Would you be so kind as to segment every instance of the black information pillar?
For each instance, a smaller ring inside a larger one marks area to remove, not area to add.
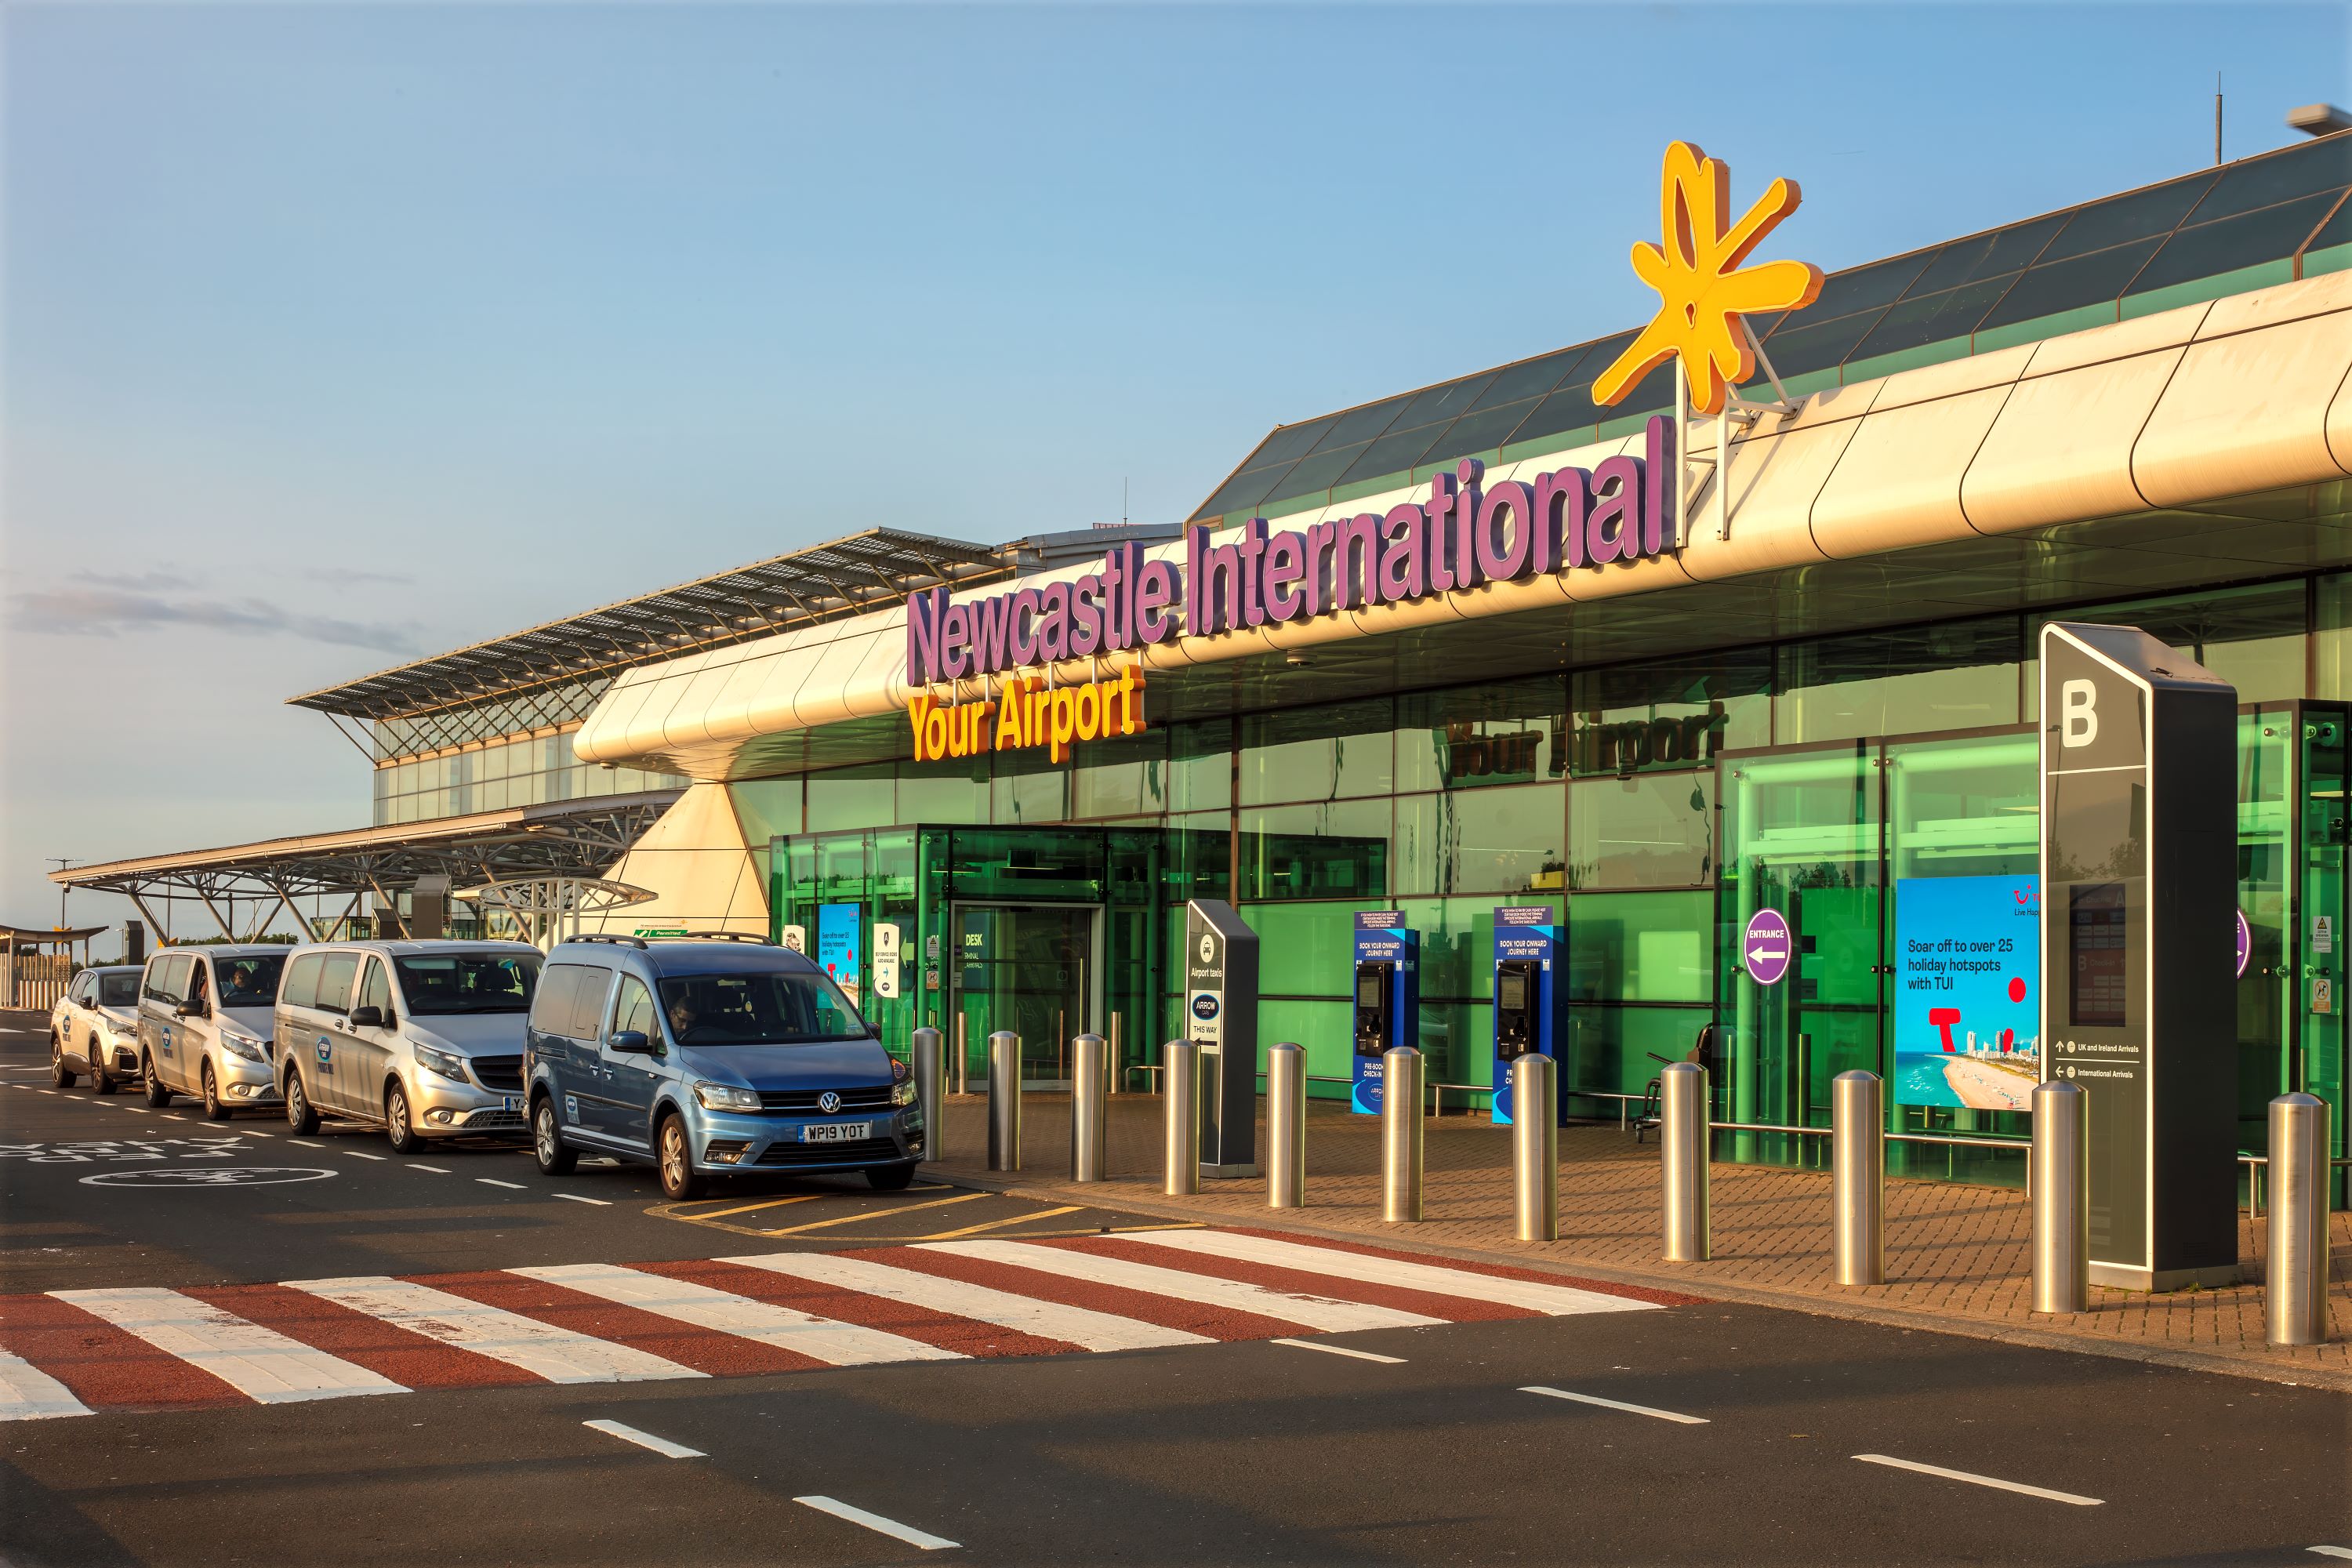
[[[1257,1038],[1259,959],[1257,934],[1223,900],[1194,900],[1188,906],[1184,960],[1187,1037],[1200,1046],[1203,1058],[1201,1171],[1204,1177],[1252,1177],[1260,1173],[1256,1152],[1256,1106],[1260,1056]]]
[[[2095,1284],[2153,1291],[2237,1282],[2235,1116],[2236,692],[2232,686],[2137,628],[2050,623],[2041,637],[2042,1073],[2086,1090],[2089,1138],[2089,1278]]]

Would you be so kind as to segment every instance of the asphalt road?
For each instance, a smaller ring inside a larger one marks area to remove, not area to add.
[[[2332,1394],[1741,1306],[1628,1309],[1073,1353],[1008,1354],[629,1382],[425,1387],[391,1396],[103,1409],[70,1418],[0,1422],[0,1557],[14,1564],[234,1563],[2314,1563],[2315,1546],[2352,1550],[2352,1399]],[[376,1133],[334,1128],[298,1143],[275,1119],[207,1124],[196,1111],[47,1089],[45,1041],[0,1034],[0,1327],[63,1310],[39,1292],[155,1287],[218,1293],[344,1275],[471,1278],[462,1272],[617,1263],[684,1272],[728,1256],[826,1253],[835,1267],[1007,1239],[1088,1258],[1151,1247],[1100,1237],[1156,1222],[941,1188],[875,1194],[856,1182],[748,1183],[690,1205],[664,1205],[647,1173],[610,1166],[548,1181],[520,1149],[449,1147],[401,1162]],[[1359,1300],[1413,1300],[1348,1285]]]

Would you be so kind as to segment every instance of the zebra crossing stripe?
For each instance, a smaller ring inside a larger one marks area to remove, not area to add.
[[[1656,1304],[1566,1286],[1557,1286],[1240,1233],[1193,1230],[1120,1234],[1121,1241],[1287,1268],[1362,1282],[1520,1308],[1555,1316],[1654,1309]]]
[[[1390,1308],[1281,1290],[1248,1283],[1055,1247],[1012,1241],[975,1240],[916,1244],[923,1249],[976,1258],[1024,1268],[1254,1314],[1326,1332],[1433,1325],[1444,1321]]]
[[[64,1384],[18,1357],[0,1350],[0,1421],[53,1418],[93,1414]]]
[[[725,1258],[721,1261],[785,1275],[984,1322],[1098,1352],[1216,1342],[1206,1336],[1087,1309],[1033,1299],[983,1286],[917,1272],[835,1253],[784,1253]]]
[[[88,1312],[207,1373],[257,1402],[271,1404],[408,1391],[405,1387],[373,1372],[174,1290],[146,1288],[55,1290],[51,1297]]]
[[[859,1365],[916,1361],[964,1359],[958,1352],[868,1327],[830,1320],[699,1284],[615,1266],[593,1264],[520,1268],[508,1271],[711,1331],[751,1340],[832,1365]]]
[[[585,1335],[408,1280],[381,1276],[286,1282],[289,1288],[303,1290],[438,1342],[512,1365],[556,1384],[626,1382],[701,1377],[707,1374],[632,1347]]]

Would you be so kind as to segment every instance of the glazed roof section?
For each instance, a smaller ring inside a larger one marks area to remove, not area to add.
[[[566,617],[287,700],[290,704],[343,717],[381,721],[483,701],[499,696],[836,619],[904,601],[910,593],[939,585],[963,586],[1013,574],[1017,565],[999,549],[882,527]]]
[[[1815,303],[1802,311],[1753,320],[1768,359],[1794,396],[2352,266],[2352,132],[2343,132],[1829,275]],[[1672,366],[1662,364],[1612,408],[1593,404],[1591,384],[1638,334],[1631,331],[1275,429],[1194,512],[1192,521],[1292,513],[1397,488],[1468,456],[1500,463],[1601,440],[1630,431],[1672,403]]]

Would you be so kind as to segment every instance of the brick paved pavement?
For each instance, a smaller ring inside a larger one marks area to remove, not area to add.
[[[1560,1240],[1542,1245],[1514,1240],[1507,1131],[1457,1114],[1426,1123],[1425,1222],[1394,1226],[1380,1219],[1378,1124],[1318,1100],[1309,1107],[1307,1208],[1268,1211],[1262,1180],[1210,1183],[1197,1198],[1168,1198],[1160,1193],[1161,1110],[1156,1096],[1117,1096],[1111,1100],[1108,1183],[1081,1187],[1068,1182],[1068,1097],[1038,1093],[1024,1098],[1024,1171],[1008,1176],[985,1171],[985,1099],[961,1096],[950,1102],[946,1159],[929,1169],[941,1179],[1210,1220],[1349,1237],[1380,1237],[1431,1250],[1559,1268],[1601,1278],[1827,1313],[2352,1390],[2352,1214],[2333,1215],[2330,1299],[2335,1337],[2322,1347],[2274,1348],[2264,1345],[2260,1268],[2265,1226],[2241,1216],[2239,1253],[2248,1284],[2154,1297],[2094,1287],[2089,1311],[2056,1318],[2031,1314],[2030,1208],[2021,1191],[1945,1183],[1892,1181],[1887,1184],[1887,1286],[1839,1288],[1832,1272],[1830,1180],[1825,1173],[1723,1163],[1713,1166],[1714,1261],[1670,1265],[1660,1258],[1658,1147],[1606,1125],[1561,1131]]]

